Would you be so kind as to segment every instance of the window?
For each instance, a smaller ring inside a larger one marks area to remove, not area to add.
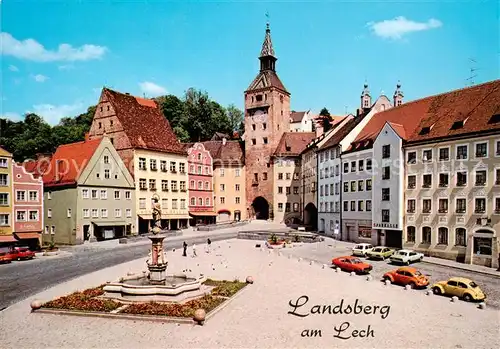
[[[486,170],[477,170],[475,173],[475,186],[485,186],[486,184],[487,179],[486,177],[487,175]]]
[[[203,185],[202,181],[198,181],[197,184],[197,186],[198,190],[202,190],[203,189]]]
[[[431,149],[429,150],[424,150],[422,154],[422,158],[423,162],[431,162],[432,160],[432,151]]]
[[[290,195],[291,193],[291,187],[287,186],[286,189],[286,195]],[[328,192],[329,191],[325,190],[325,195],[328,196]]]
[[[366,170],[371,171],[372,169],[372,161],[371,159],[367,159],[366,162]]]
[[[225,191],[225,184],[220,184],[220,191],[223,192]]]
[[[350,172],[349,171],[349,165],[348,163],[344,163],[344,168],[343,172],[346,173]]]
[[[162,209],[167,209],[168,207],[168,198],[162,198]]]
[[[462,187],[467,185],[467,172],[465,171],[459,171],[461,172],[457,172],[457,186]]]
[[[408,152],[407,159],[407,163],[410,164],[415,164],[416,162],[416,152],[414,151],[410,152]]]
[[[156,159],[150,159],[150,170],[155,171],[157,171],[157,163]]]
[[[349,184],[348,182],[344,182],[344,190],[342,191],[346,192],[349,192]]]
[[[500,141],[496,141],[496,149],[495,154],[498,156],[500,156]]]
[[[390,156],[390,145],[384,145],[382,148],[382,158],[389,158]]]
[[[390,167],[388,166],[386,166],[382,168],[382,180],[386,180],[390,179]]]
[[[290,180],[291,178],[291,173],[286,173],[286,180]]]
[[[177,186],[177,181],[171,181],[171,188],[172,192],[176,192],[178,191]]]
[[[449,148],[440,148],[439,151],[439,161],[448,161],[449,159]]]
[[[202,173],[202,167],[203,166],[199,165],[197,167],[197,174],[201,175]]]
[[[480,143],[476,144],[476,150],[475,157],[478,158],[482,158],[487,157],[487,144],[485,141],[484,143]]]
[[[125,191],[125,199],[130,200],[131,198],[131,191]]]
[[[235,197],[235,202],[236,204],[240,204],[240,197]]]
[[[82,198],[84,199],[88,199],[89,197],[89,189],[82,189]]]
[[[466,246],[466,229],[464,228],[456,228],[455,231],[455,245],[458,246]]]
[[[139,209],[146,209],[146,199],[144,198],[140,198],[139,201]]]
[[[50,208],[48,208],[47,213],[47,217],[50,218],[52,217],[52,209]]]
[[[438,244],[445,245],[449,244],[448,243],[448,228],[444,227],[439,227],[438,230]]]
[[[19,201],[26,201],[26,191],[16,191],[16,200]]]
[[[132,216],[132,210],[130,209],[126,209],[126,218],[131,218]]]
[[[121,218],[122,214],[122,213],[121,209],[115,209],[115,217],[117,218]]]
[[[100,198],[105,200],[106,198],[107,200],[107,190],[100,190]]]
[[[494,212],[496,214],[500,214],[500,199],[498,196],[496,199],[495,197],[495,201]]]
[[[203,206],[203,198],[198,198],[198,206]]]
[[[278,203],[278,210],[279,212],[283,212],[283,203]]]
[[[197,156],[198,161],[201,161],[202,159],[202,154],[200,153],[198,153]]]
[[[372,179],[367,179],[366,182],[366,191],[371,191],[372,189]]]
[[[181,162],[180,164],[179,162],[179,172],[182,174],[186,173],[185,172],[185,163]],[[206,171],[206,174],[208,174],[208,171]]]
[[[348,205],[349,205],[348,201],[344,201],[343,204],[343,211],[347,212],[348,210]]]
[[[476,198],[475,201],[475,213],[482,213],[486,212],[486,199],[484,198]]]
[[[196,204],[196,199],[195,197],[191,197],[190,200],[190,204],[191,206],[195,206]]]
[[[105,179],[109,179],[110,177],[110,171],[109,169],[105,169],[104,171],[104,175]]]
[[[267,137],[263,137],[263,144],[268,144],[268,138]]]
[[[170,162],[170,172],[174,173],[178,172],[176,170],[176,162]]]
[[[412,243],[414,243],[415,242],[416,228],[412,226],[408,226],[407,229],[407,242]]]
[[[424,199],[422,200],[423,206],[422,212],[425,213],[431,213],[432,207],[432,203],[431,199]]]
[[[0,168],[7,168],[8,166],[8,159],[6,158],[0,158]]]
[[[172,199],[172,209],[177,210],[178,208],[178,199]]]
[[[339,187],[340,183],[335,183],[335,195],[339,195]]]
[[[390,210],[386,209],[383,209],[382,212],[382,222],[390,222]]]
[[[390,199],[390,188],[382,188],[382,201],[389,201]]]
[[[139,158],[139,169],[142,170],[146,170],[146,159],[144,158]]]
[[[26,212],[27,211],[17,211],[16,214],[16,221],[21,222],[27,221]]]
[[[299,203],[295,203],[297,202],[293,203],[293,210],[294,212],[298,212],[299,210]]]
[[[7,186],[8,184],[8,175],[6,174],[0,174],[0,186]]]
[[[416,200],[414,199],[408,199],[407,202],[407,212],[410,213],[414,213],[416,208]]]
[[[447,213],[448,211],[448,199],[446,198],[444,199],[439,199],[438,206],[439,207],[438,210],[439,213]]]
[[[464,198],[457,198],[456,201],[456,213],[466,213],[466,199]]]
[[[371,200],[366,200],[366,211],[371,211],[372,209],[372,204]]]
[[[416,185],[416,175],[411,175],[407,177],[407,185],[408,189],[415,189]]]
[[[220,168],[220,177],[224,177],[225,176],[225,172],[224,168]]]
[[[423,227],[422,230],[422,243],[426,244],[430,244],[431,242],[431,228],[429,227]]]
[[[498,169],[495,169],[495,185],[500,185],[500,168],[496,168]]]
[[[356,170],[356,161],[352,161],[351,164],[351,172],[355,172]]]
[[[278,173],[278,180],[283,180],[283,173]]]
[[[167,172],[167,161],[163,160],[161,160],[160,163],[160,170],[163,172]]]
[[[8,206],[9,204],[9,198],[8,193],[0,193],[0,206]]]
[[[121,194],[119,190],[115,190],[114,193],[114,199],[119,200],[121,198]]]
[[[146,179],[142,178],[140,178],[139,181],[139,186],[140,190],[147,190],[147,188]]]
[[[204,183],[204,188],[205,190],[209,190],[210,188],[209,187],[209,183],[210,182],[206,181]]]
[[[8,226],[10,225],[9,220],[9,214],[0,214],[0,226]]]
[[[299,187],[295,186],[294,188],[293,186],[293,194],[297,195],[298,193],[299,195]]]
[[[364,169],[364,160],[359,160],[358,165],[358,169],[359,171],[363,171]]]
[[[358,211],[364,211],[364,202],[365,201],[362,200],[358,201]]]
[[[67,218],[71,218],[72,214],[72,211],[69,207],[67,210]]]
[[[254,138],[250,140],[252,141],[252,145],[256,145],[256,139]]]
[[[323,190],[324,186],[322,184],[320,187],[320,196],[323,196]]]
[[[448,187],[449,183],[449,174],[447,173],[440,173],[439,176],[439,187],[444,188],[444,187]]]
[[[432,174],[427,174],[423,175],[423,182],[422,187],[425,188],[431,188],[432,184]]]
[[[235,169],[234,174],[235,172],[235,177],[240,177],[240,169]]]
[[[51,235],[54,235],[56,230],[56,227],[55,226],[51,226],[51,233],[50,231]]]
[[[457,160],[466,159],[468,158],[468,146],[466,145],[460,145],[462,146],[457,146],[456,151],[457,152],[456,156]]]
[[[182,192],[186,192],[186,182],[184,181],[180,181],[180,189]]]
[[[221,204],[225,204],[225,197],[220,197],[220,202]]]
[[[356,181],[351,181],[350,184],[350,188],[351,192],[356,192]]]
[[[166,191],[164,192],[168,191],[168,180],[163,180],[162,179],[161,184],[162,191]],[[193,185],[194,187],[194,181],[192,181]]]
[[[335,176],[339,176],[340,172],[339,174],[339,165],[336,165],[335,168]]]
[[[267,180],[267,172],[263,172],[263,180]],[[287,174],[287,179],[289,179],[288,176],[290,174]]]
[[[350,204],[350,210],[352,211],[356,211],[356,201],[351,201]]]
[[[180,209],[185,210],[186,208],[186,199],[180,199]]]
[[[156,180],[154,179],[149,179],[149,190],[154,191],[156,191]]]
[[[101,218],[107,218],[108,216],[108,210],[106,209],[101,209]]]

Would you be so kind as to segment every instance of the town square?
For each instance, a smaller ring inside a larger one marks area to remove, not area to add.
[[[0,127],[0,348],[496,348],[500,342],[500,91],[498,56],[498,3],[490,0],[477,3],[351,2],[153,2],[2,3],[2,97]],[[52,20],[36,15],[43,9]],[[19,26],[27,18],[30,26]]]

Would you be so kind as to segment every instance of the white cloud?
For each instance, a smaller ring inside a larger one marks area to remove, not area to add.
[[[42,83],[46,81],[48,79],[50,79],[48,77],[41,74],[35,74],[37,75],[33,75],[32,78],[37,82],[42,82]]]
[[[66,70],[70,70],[74,69],[74,65],[70,64],[66,64],[68,65],[62,65],[58,66],[58,69],[62,71]]]
[[[19,70],[16,66],[12,65],[9,65],[8,69],[13,72],[18,72]]]
[[[18,121],[22,120],[22,116],[20,114],[12,112],[5,112],[7,113],[3,113],[0,118],[4,118],[8,119],[12,121]]]
[[[156,84],[152,82],[141,82],[143,83],[139,83],[139,84],[141,91],[148,95],[150,97],[154,97],[168,93],[167,92],[167,90],[163,87]]]
[[[366,24],[374,34],[378,36],[383,38],[396,39],[401,39],[405,35],[409,33],[428,30],[441,27],[443,23],[436,19],[431,18],[426,22],[418,22],[410,20],[402,16],[400,16],[390,20],[386,20],[378,22],[370,22]]]
[[[49,50],[35,40],[30,38],[22,41],[18,40],[8,33],[2,32],[0,35],[0,41],[2,42],[1,53],[3,55],[13,56],[17,58],[41,62],[56,61],[82,61],[95,59],[99,59],[109,50],[105,47],[90,44],[86,44],[79,47],[74,47],[68,44],[63,43],[58,46],[57,50]]]
[[[43,117],[45,121],[52,125],[58,124],[61,118],[71,116],[75,116],[83,107],[82,103],[74,103],[76,104],[64,105],[59,105],[57,106],[49,104],[44,104],[34,105],[32,112],[38,115]]]

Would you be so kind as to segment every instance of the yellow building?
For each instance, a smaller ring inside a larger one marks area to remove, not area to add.
[[[0,243],[5,242],[10,242],[9,238],[15,241],[15,239],[12,234],[13,230],[13,189],[12,166],[12,154],[8,152],[0,147]]]

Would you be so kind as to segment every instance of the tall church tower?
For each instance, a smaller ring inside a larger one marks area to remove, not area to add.
[[[269,24],[268,22],[260,55],[260,71],[245,92],[245,151],[246,185],[247,208],[249,215],[261,219],[273,218],[273,186],[274,176],[271,158],[284,132],[288,132],[290,127],[290,94],[286,89],[276,73],[276,58],[271,38]]]

